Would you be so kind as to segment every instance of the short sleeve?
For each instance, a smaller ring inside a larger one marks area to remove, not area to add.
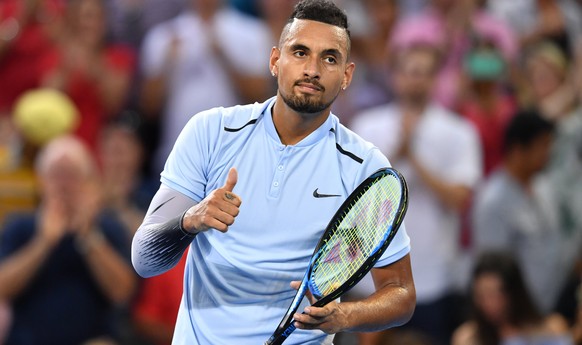
[[[356,177],[354,185],[352,186],[352,190],[356,189],[356,187],[368,177],[380,169],[391,167],[391,165],[389,161],[386,157],[377,147],[373,147],[369,152],[362,162],[362,166],[357,177]]]
[[[406,232],[406,227],[402,224],[397,233],[383,255],[381,257],[374,267],[384,267],[399,260],[410,252],[410,240]],[[364,160],[362,170],[364,175],[360,180],[360,182],[381,168],[392,167],[389,161],[375,146],[370,152],[367,158]]]
[[[221,117],[219,108],[209,110],[199,113],[191,118],[178,137],[161,173],[161,182],[171,188],[191,198],[197,202],[201,201],[205,196],[208,173],[208,168],[212,155],[213,149],[217,143],[220,132]]]

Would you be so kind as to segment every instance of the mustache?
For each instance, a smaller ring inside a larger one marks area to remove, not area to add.
[[[305,78],[307,79],[300,80],[296,82],[295,81],[295,86],[299,86],[301,84],[311,84],[316,87],[322,91],[325,91],[325,87],[321,84],[320,84],[318,80],[313,78]]]

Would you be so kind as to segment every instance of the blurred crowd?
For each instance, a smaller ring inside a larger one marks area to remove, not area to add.
[[[417,293],[417,309],[411,322],[400,329],[377,333],[337,336],[336,344],[531,345],[582,344],[582,143],[582,0],[335,0],[348,13],[356,71],[351,86],[339,96],[332,109],[344,125],[376,145],[405,176],[410,187],[410,206],[404,223],[411,238],[413,272]],[[276,81],[269,73],[267,61],[296,0],[1,0],[0,5],[0,344],[169,344],[181,295],[184,261],[163,276],[142,280],[133,272],[129,256],[130,241],[158,187],[160,170],[179,132],[191,117],[207,108],[262,101],[276,93]],[[362,297],[374,290],[365,279],[348,298]]]

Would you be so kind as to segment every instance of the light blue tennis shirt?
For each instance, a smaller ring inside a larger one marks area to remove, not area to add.
[[[271,335],[285,313],[296,292],[288,284],[294,280],[301,280],[315,246],[332,216],[351,191],[368,176],[380,168],[389,166],[389,162],[378,149],[341,125],[337,117],[331,114],[324,124],[296,145],[282,145],[273,123],[271,110],[276,98],[271,98],[264,103],[228,108],[216,108],[198,114],[191,119],[180,135],[167,161],[161,176],[161,182],[199,202],[212,191],[224,185],[229,169],[234,166],[238,171],[238,182],[233,191],[243,199],[239,214],[227,233],[208,231],[197,235],[189,248],[184,280],[184,291],[176,325],[173,344],[229,345],[238,344],[261,345]],[[402,258],[410,251],[409,239],[403,227],[376,266],[385,266]],[[320,331],[297,330],[287,339],[286,344],[329,344],[333,338]]]

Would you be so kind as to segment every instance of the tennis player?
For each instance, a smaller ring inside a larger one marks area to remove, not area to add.
[[[133,240],[132,259],[136,272],[145,277],[161,274],[174,266],[189,246],[184,279],[184,290],[172,344],[263,344],[273,332],[289,306],[319,238],[338,207],[360,182],[379,168],[389,166],[387,158],[375,147],[341,125],[329,109],[339,93],[349,86],[355,66],[349,59],[350,40],[346,15],[329,0],[306,0],[298,3],[282,33],[279,44],[271,49],[270,68],[279,85],[277,95],[264,103],[211,109],[193,116],[178,138],[161,175],[162,184]],[[334,333],[348,331],[375,331],[404,324],[411,317],[415,304],[415,292],[409,260],[410,245],[406,231],[403,227],[372,272],[377,292],[363,300],[352,302],[334,302],[320,308],[305,305],[295,317],[298,328],[284,344],[331,344]]]

